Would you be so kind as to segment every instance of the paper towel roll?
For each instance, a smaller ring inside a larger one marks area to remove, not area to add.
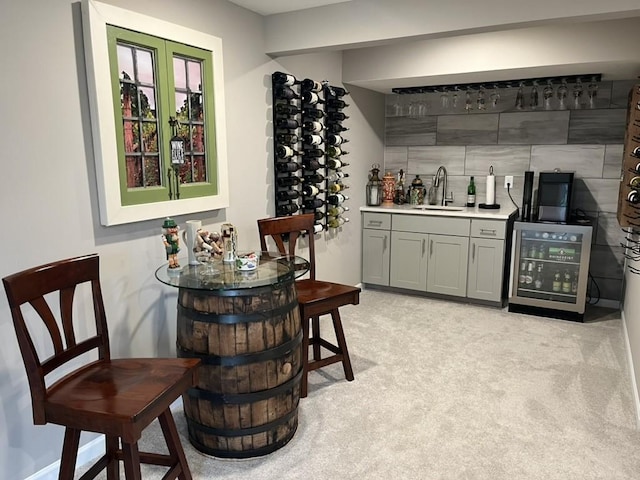
[[[495,202],[495,177],[491,172],[486,179],[486,205],[493,205]]]

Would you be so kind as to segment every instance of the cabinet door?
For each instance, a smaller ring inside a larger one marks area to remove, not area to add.
[[[504,262],[504,240],[499,240],[480,238],[471,238],[469,269],[468,274],[467,297],[490,301],[500,301],[502,294]]]
[[[424,291],[426,290],[427,280],[427,245],[429,236],[425,234],[406,232],[399,232],[393,231],[391,239],[390,285],[396,287]]]
[[[429,235],[429,252],[428,256],[429,266],[427,280],[427,292],[444,294],[456,296],[466,296],[468,251],[469,241],[469,237],[463,237],[444,235]]]
[[[362,281],[365,283],[388,286],[389,282],[390,238],[390,232],[385,230],[363,229],[362,250]]]

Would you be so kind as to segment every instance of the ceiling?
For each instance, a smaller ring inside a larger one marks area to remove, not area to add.
[[[352,0],[229,0],[233,3],[260,14],[264,16],[274,14],[306,9],[333,4],[346,2]]]

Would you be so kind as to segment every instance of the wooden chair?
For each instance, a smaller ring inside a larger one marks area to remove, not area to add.
[[[346,380],[353,381],[354,377],[338,307],[349,304],[358,305],[360,289],[356,287],[323,281],[316,280],[314,236],[312,233],[307,235],[309,246],[310,278],[296,281],[296,287],[301,318],[303,323],[303,374],[300,397],[307,397],[309,372],[337,362],[342,362]],[[293,216],[262,219],[257,221],[259,231],[262,251],[267,251],[266,238],[270,236],[273,238],[281,254],[295,254],[297,240],[301,234],[313,232],[314,214],[304,214]],[[337,345],[332,343],[321,337],[319,316],[331,314]],[[333,354],[322,359],[321,346]],[[313,360],[309,360],[309,344],[313,349]],[[312,335],[309,334],[309,320],[312,326]]]
[[[108,480],[119,479],[119,461],[123,460],[126,480],[141,480],[140,462],[170,467],[164,479],[191,480],[191,476],[170,409],[171,403],[196,382],[199,359],[160,358],[110,359],[108,332],[99,277],[99,258],[96,254],[51,263],[8,276],[3,281],[30,387],[34,425],[52,423],[66,426],[59,475],[60,480],[73,480],[81,430],[105,434],[106,452],[80,479],[93,479],[106,467]],[[144,429],[157,417],[168,445],[169,455],[139,452],[137,443]],[[92,301],[88,302],[87,312],[93,308],[96,334],[83,340],[76,337],[75,329],[92,325],[79,317],[74,325],[73,314],[82,311],[85,303],[78,300],[74,309],[75,288],[82,283],[86,293],[90,284]],[[51,339],[52,355],[41,362],[37,349],[31,333],[37,316],[27,306],[28,302],[44,323]],[[88,362],[60,378],[61,367],[71,361],[79,365],[79,356],[97,349],[98,360]],[[59,303],[60,321],[56,319],[50,307]],[[54,374],[59,380],[46,382],[48,374]],[[56,299],[45,294],[59,293]]]

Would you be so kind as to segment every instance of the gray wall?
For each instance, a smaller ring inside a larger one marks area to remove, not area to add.
[[[449,175],[449,190],[454,191],[455,205],[466,202],[466,190],[470,176],[476,176],[478,204],[485,201],[485,178],[492,165],[496,176],[496,203],[512,204],[504,185],[504,175],[514,175],[514,183],[510,194],[519,207],[522,203],[524,170],[532,170],[536,173],[556,168],[576,172],[574,207],[583,210],[595,222],[590,271],[600,289],[600,298],[617,301],[621,299],[623,258],[620,243],[622,235],[616,220],[617,199],[625,128],[627,97],[632,81],[602,82],[599,87],[596,103],[589,109],[586,78],[580,108],[574,108],[572,97],[568,101],[568,109],[560,110],[555,99],[550,110],[529,107],[531,87],[525,87],[523,110],[515,109],[516,88],[499,88],[499,102],[493,107],[490,98],[493,89],[486,90],[486,110],[477,110],[477,92],[471,94],[473,110],[465,113],[465,92],[458,92],[457,106],[453,109],[453,94],[449,94],[449,107],[443,108],[442,93],[386,95],[385,170],[396,172],[401,168],[407,173],[407,184],[419,173],[425,184],[429,184],[439,165],[445,165]],[[541,99],[544,85],[538,87]],[[574,87],[569,84],[569,95]],[[592,296],[598,295],[594,287]]]
[[[154,270],[165,261],[160,235],[161,219],[120,226],[101,227],[99,219],[84,65],[79,3],[69,0],[32,0],[25,2],[4,2],[0,8],[0,43],[3,47],[3,73],[0,77],[1,130],[6,140],[2,158],[1,216],[7,231],[3,244],[0,277],[44,262],[94,252],[101,255],[102,279],[111,338],[112,354],[116,357],[174,355],[176,292],[154,280]],[[214,230],[227,220],[238,226],[240,248],[258,247],[256,220],[274,214],[270,73],[287,68],[264,54],[262,17],[222,0],[143,0],[133,3],[123,0],[109,0],[114,4],[223,38],[231,207],[223,211],[212,211],[176,218],[182,226],[187,218],[200,219]],[[33,427],[29,391],[5,295],[0,293],[0,337],[4,339],[0,353],[0,479],[23,479],[59,460],[63,431],[55,425]],[[350,103],[352,196],[351,206],[355,211],[363,201],[367,167],[372,159],[382,163],[382,143],[383,95],[356,90]],[[354,214],[351,222],[333,237],[323,236],[317,240],[318,274],[327,279],[353,284],[360,282],[360,250],[359,215]],[[300,77],[320,75],[335,84],[341,81],[341,54],[337,52],[291,58],[291,72]],[[82,435],[82,445],[93,437]],[[42,335],[36,342],[44,344]]]

